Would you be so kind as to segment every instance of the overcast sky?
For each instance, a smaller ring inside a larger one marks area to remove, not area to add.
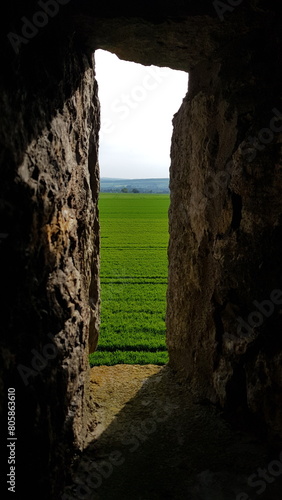
[[[170,149],[173,116],[178,110],[187,91],[188,85],[188,73],[152,66],[145,66],[121,60],[115,55],[98,49],[95,53],[96,65],[96,75],[98,80],[101,109],[100,152],[99,158],[101,173],[101,177],[138,178],[162,178],[169,177]]]

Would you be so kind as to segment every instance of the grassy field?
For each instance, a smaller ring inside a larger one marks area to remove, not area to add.
[[[91,366],[104,364],[111,365],[120,363],[139,364],[165,364],[168,360],[165,342],[165,318],[167,275],[168,216],[169,194],[111,194],[101,193],[99,202],[101,233],[101,329],[98,350],[90,356]]]

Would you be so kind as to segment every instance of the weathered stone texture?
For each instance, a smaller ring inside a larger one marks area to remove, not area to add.
[[[274,289],[282,289],[281,278],[281,171],[282,119],[276,120],[272,131],[273,108],[282,113],[281,8],[275,1],[247,0],[228,10],[221,22],[211,1],[145,1],[141,3],[73,1],[60,4],[59,15],[48,17],[47,24],[20,46],[19,54],[15,54],[7,38],[8,29],[21,35],[23,15],[30,19],[40,10],[38,2],[12,0],[8,6],[0,52],[1,65],[0,94],[0,258],[2,297],[1,347],[3,362],[1,368],[1,407],[6,427],[6,392],[8,386],[15,386],[17,393],[18,479],[19,499],[35,491],[43,499],[58,499],[70,463],[83,444],[86,427],[87,399],[87,352],[96,348],[99,325],[99,235],[97,203],[99,185],[97,159],[99,112],[92,56],[96,48],[108,49],[128,60],[190,71],[189,92],[175,118],[172,146],[168,306],[167,313],[167,335],[171,366],[190,381],[199,393],[237,415],[250,411],[276,435],[282,435],[281,419],[281,305],[277,302],[270,315],[244,332],[238,330],[238,317],[246,320],[255,309],[253,301],[269,300]],[[20,364],[34,371],[26,373],[26,386],[18,370]],[[243,144],[250,137],[255,137],[255,145]],[[25,480],[32,473],[32,483]]]
[[[17,467],[17,492],[24,496],[27,486],[30,494],[41,491],[40,498],[56,498],[67,473],[69,465],[76,451],[82,449],[87,429],[87,385],[89,365],[88,359],[89,347],[94,349],[97,342],[99,315],[99,238],[97,204],[99,184],[97,156],[99,119],[99,107],[92,59],[76,52],[71,42],[61,62],[62,67],[58,73],[52,64],[41,59],[41,67],[37,68],[25,79],[20,74],[22,89],[17,95],[12,92],[3,93],[1,105],[5,118],[1,131],[2,153],[1,194],[1,233],[8,235],[1,243],[1,284],[4,293],[2,304],[5,315],[1,327],[1,345],[4,363],[1,371],[2,387],[1,406],[6,408],[7,386],[16,387]],[[42,89],[37,90],[43,68],[46,77]],[[53,73],[48,74],[51,65]]]
[[[274,290],[281,289],[282,267],[278,257],[278,248],[281,243],[281,223],[282,203],[279,194],[282,187],[280,150],[282,145],[282,110],[279,106],[281,93],[271,93],[264,78],[251,66],[253,75],[243,81],[237,77],[236,57],[234,57],[234,71],[229,74],[224,61],[219,65],[199,65],[190,74],[190,90],[174,120],[174,132],[172,144],[169,268],[167,323],[167,339],[171,365],[191,381],[194,387],[201,395],[224,407],[235,416],[250,411],[275,434],[282,436],[281,406],[278,402],[281,394],[281,317],[282,293],[275,306],[267,305],[267,316],[261,314],[253,301],[269,300]],[[265,70],[272,65],[273,52],[269,52],[265,61]],[[281,68],[275,67],[276,80],[281,82]],[[261,91],[265,92],[263,99],[258,103],[257,96]],[[250,52],[245,55],[251,60],[257,56]],[[248,324],[242,327],[241,318]],[[210,74],[207,84],[207,66]]]

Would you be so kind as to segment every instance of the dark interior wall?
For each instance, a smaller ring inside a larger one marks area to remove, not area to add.
[[[2,60],[6,70],[1,75],[1,106],[0,232],[2,236],[0,248],[1,283],[1,350],[3,363],[1,367],[1,403],[4,437],[7,432],[7,391],[9,387],[16,388],[16,497],[21,499],[34,493],[41,498],[57,498],[75,451],[82,449],[85,435],[87,407],[86,396],[89,346],[95,348],[99,316],[98,277],[98,260],[99,238],[97,210],[98,176],[97,153],[99,121],[99,107],[94,73],[93,58],[79,47],[70,30],[65,29],[63,19],[58,17],[21,47],[18,55],[5,39],[2,45]],[[31,18],[31,10],[21,5],[21,15]],[[5,464],[2,470],[8,473],[6,450],[3,448]],[[17,13],[15,9],[15,32],[19,34]]]
[[[205,63],[197,66],[189,73],[190,90],[180,110],[174,119],[174,134],[172,142],[170,229],[169,258],[170,262],[167,317],[168,344],[171,366],[191,382],[200,395],[220,404],[237,420],[250,411],[267,428],[272,436],[282,436],[281,393],[281,338],[282,272],[280,255],[282,239],[281,226],[281,149],[282,145],[281,80],[281,43],[274,23],[266,45],[258,41],[264,39],[259,29],[252,40],[242,38],[232,52],[232,61],[224,60],[219,64]]]
[[[87,415],[87,349],[95,349],[99,324],[99,239],[97,206],[98,180],[97,155],[99,112],[92,54],[99,47],[113,51],[122,58],[146,64],[164,65],[190,72],[189,93],[174,121],[174,135],[172,144],[168,311],[167,316],[168,343],[172,368],[190,380],[202,395],[236,412],[249,409],[277,435],[281,435],[281,319],[279,297],[271,292],[281,289],[281,121],[281,16],[276,3],[250,0],[228,8],[221,20],[211,1],[191,2],[151,2],[131,5],[71,0],[49,1],[47,18],[38,16],[46,2],[9,2],[8,13],[2,20],[0,100],[1,117],[0,132],[0,253],[2,305],[1,344],[1,409],[6,429],[7,386],[16,387],[17,407],[17,489],[19,496],[40,490],[42,499],[57,498],[76,451],[83,447]],[[252,302],[268,300],[272,297],[277,303],[265,307],[272,313],[259,324],[238,332],[238,317],[245,319],[258,308]],[[43,25],[37,28],[27,27],[24,18]],[[7,38],[10,32],[22,38]],[[33,470],[32,482],[27,480]]]

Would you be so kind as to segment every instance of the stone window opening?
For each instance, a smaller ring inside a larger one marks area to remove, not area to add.
[[[122,193],[133,193],[140,196],[149,194],[158,195],[166,213],[166,240],[162,245],[161,257],[166,266],[165,273],[160,276],[154,270],[151,276],[144,272],[148,295],[152,294],[153,283],[160,287],[159,295],[163,298],[164,310],[158,316],[163,325],[163,345],[152,346],[152,360],[168,362],[167,349],[165,342],[165,325],[167,282],[168,272],[167,251],[169,234],[168,229],[170,150],[171,144],[173,115],[177,112],[187,91],[188,77],[187,73],[156,66],[146,66],[118,59],[116,55],[106,51],[99,50],[94,53],[96,77],[98,84],[98,93],[101,109],[101,125],[99,137],[100,147],[99,163],[101,172],[100,187],[101,193],[100,198],[104,196],[104,191],[111,191],[115,199],[108,201],[108,210],[111,203],[119,207],[118,196]],[[112,358],[118,361],[112,345],[104,346],[105,317],[104,310],[108,309],[118,288],[124,291],[122,298],[126,296],[126,287],[135,280],[128,270],[128,262],[119,270],[121,262],[114,262],[109,272],[109,278],[105,276],[105,267],[110,265],[107,253],[102,244],[108,244],[107,221],[102,222],[100,208],[101,244],[101,317],[100,334],[97,347],[98,351],[91,355],[90,360],[91,364],[100,363],[101,350],[109,351]],[[143,299],[140,314],[135,314],[134,324],[137,331],[147,330],[153,342],[149,316],[157,317],[155,309],[160,304],[147,301],[147,295]],[[144,214],[148,219],[146,224],[151,223],[145,227],[144,220],[144,244],[151,232],[152,244],[148,243],[149,248],[157,244],[156,234],[161,226],[159,220],[150,220],[152,214]],[[113,330],[120,330],[120,336],[124,334],[116,316]],[[151,207],[157,218],[161,215],[155,202]],[[126,300],[121,298],[119,307],[127,309]],[[117,305],[113,309],[118,310],[117,314],[125,317],[130,315],[120,311]],[[121,178],[120,182],[110,183],[112,177]],[[134,352],[132,358],[139,360],[143,357]],[[152,251],[151,263],[156,259],[153,249],[147,248]],[[137,179],[153,179],[154,182],[145,181],[141,182]],[[144,347],[144,341],[140,341],[139,348]],[[133,228],[133,238],[138,236]],[[100,199],[100,204],[104,205],[105,201]],[[144,322],[143,329],[140,323]],[[109,221],[108,227],[113,223]],[[137,299],[137,287],[135,291]],[[123,249],[125,253],[129,250]]]

